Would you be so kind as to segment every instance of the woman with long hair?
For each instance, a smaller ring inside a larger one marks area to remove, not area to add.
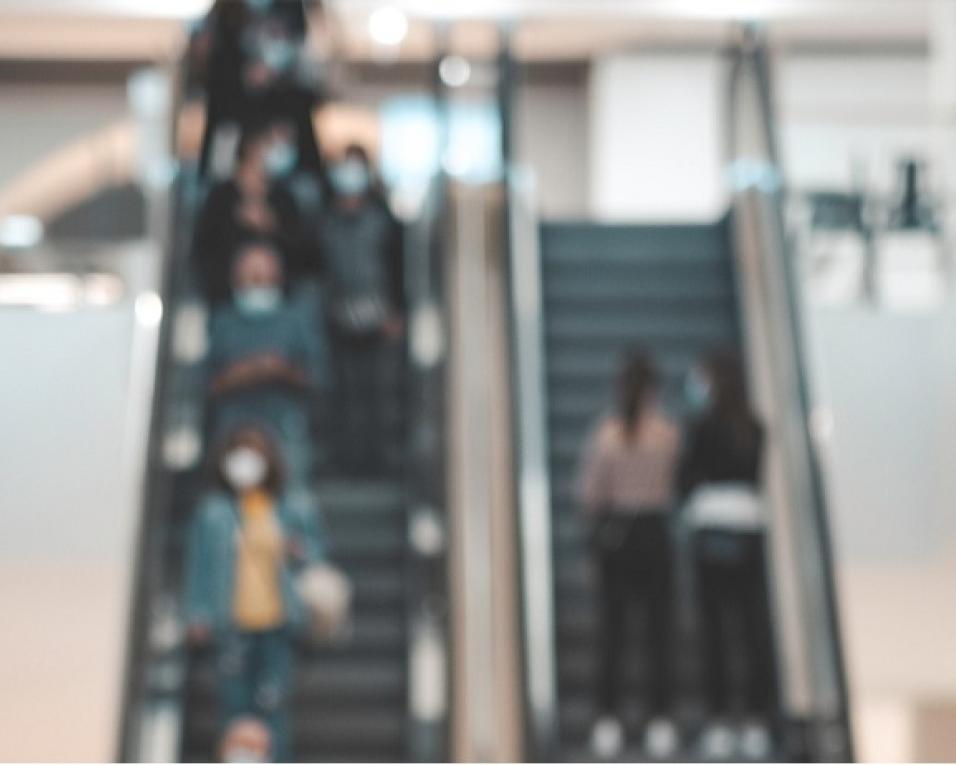
[[[310,503],[290,499],[285,490],[284,473],[277,444],[265,429],[256,425],[245,425],[228,432],[212,463],[213,486],[198,505],[189,531],[186,567],[186,623],[192,644],[210,643],[214,647],[221,730],[225,731],[237,720],[256,718],[269,728],[271,758],[277,762],[290,759],[286,709],[293,656],[292,635],[306,623],[307,614],[294,584],[294,574],[325,556],[316,515]]]
[[[647,720],[644,742],[650,756],[657,758],[672,756],[677,745],[677,730],[672,718],[672,673],[673,559],[670,523],[674,475],[679,454],[679,430],[659,405],[659,373],[647,354],[639,350],[626,356],[619,372],[616,411],[601,420],[592,433],[583,456],[579,487],[579,500],[591,526],[593,550],[599,576],[601,636],[597,646],[598,683],[597,698],[600,715],[592,731],[592,746],[595,756],[608,760],[622,753],[625,732],[620,718],[621,687],[626,639],[626,615],[629,606],[637,606],[645,615],[644,654],[648,677],[644,703]]]
[[[693,408],[699,412],[689,428],[679,474],[680,491],[693,532],[693,552],[706,697],[713,718],[702,739],[706,755],[719,758],[733,757],[764,758],[770,755],[771,738],[770,727],[778,712],[777,673],[774,654],[765,547],[765,514],[758,495],[765,432],[750,403],[743,364],[735,353],[715,353],[690,374],[687,391]],[[743,689],[734,689],[735,663],[745,665]],[[738,709],[744,717],[738,733],[729,723]]]

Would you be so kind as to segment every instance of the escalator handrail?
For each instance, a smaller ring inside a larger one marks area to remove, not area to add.
[[[557,753],[558,737],[555,638],[552,507],[548,425],[541,263],[533,177],[528,170],[510,167],[505,182],[508,213],[508,306],[510,317],[514,458],[520,544],[520,573],[525,699],[530,749],[534,758],[546,758]]]
[[[128,621],[120,723],[118,741],[118,761],[135,761],[140,745],[138,727],[147,698],[150,660],[150,632],[152,609],[163,586],[157,574],[162,552],[159,548],[164,523],[169,509],[170,475],[164,463],[163,446],[164,428],[170,409],[169,391],[174,366],[173,343],[174,306],[178,303],[186,283],[186,265],[192,234],[185,222],[190,219],[182,169],[178,168],[167,192],[171,202],[166,230],[155,233],[164,254],[158,291],[163,308],[159,329],[156,363],[156,374],[147,433],[144,476],[141,491],[141,508],[133,555],[134,572]],[[189,67],[184,57],[171,67],[173,96],[170,100],[170,153],[173,157],[178,143],[179,121],[189,75]]]
[[[796,401],[789,402],[799,413],[799,438],[805,460],[810,502],[810,528],[818,553],[824,600],[824,620],[829,646],[838,707],[838,723],[843,729],[845,737],[845,752],[849,760],[853,759],[853,741],[849,710],[850,703],[841,635],[840,618],[836,598],[836,581],[823,468],[810,425],[812,406],[806,363],[805,341],[800,323],[800,306],[791,243],[785,228],[783,175],[777,136],[769,57],[762,30],[749,24],[744,28],[742,44],[735,52],[729,79],[728,108],[728,158],[736,160],[737,120],[737,79],[748,58],[756,80],[760,125],[766,156],[767,184],[759,184],[753,189],[762,196],[771,212],[773,231],[770,238],[778,251],[764,253],[765,261],[776,264],[784,296],[785,332],[795,363]]]

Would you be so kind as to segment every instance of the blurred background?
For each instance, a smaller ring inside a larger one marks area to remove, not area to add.
[[[249,14],[302,14],[253,42],[269,89],[288,78],[290,93],[250,109],[280,111],[297,139],[299,226],[325,248],[347,147],[361,145],[381,203],[400,238],[399,320],[386,370],[363,372],[357,413],[381,406],[375,469],[344,469],[335,462],[351,422],[336,420],[340,391],[322,396],[308,478],[334,561],[352,585],[351,617],[345,637],[300,649],[289,702],[294,756],[305,761],[534,761],[595,760],[599,585],[573,487],[589,428],[614,402],[615,370],[623,350],[639,343],[659,366],[661,407],[677,422],[690,418],[686,379],[710,351],[733,347],[745,361],[753,404],[766,433],[761,485],[766,515],[768,619],[780,697],[752,760],[950,760],[956,757],[956,520],[956,355],[951,245],[956,208],[956,4],[945,0],[281,0],[266,2],[187,0],[1,0],[0,30],[0,347],[4,348],[0,456],[4,532],[0,537],[0,758],[6,760],[197,761],[220,754],[210,652],[187,641],[182,592],[186,530],[203,489],[210,442],[205,382],[216,344],[195,245],[215,185],[239,174],[243,121],[218,94],[229,84],[218,62],[230,4]],[[680,759],[740,759],[748,753],[697,745],[713,716],[704,700],[692,544],[677,531],[673,686]],[[636,655],[623,663],[622,744],[608,758],[645,759],[647,659]],[[330,294],[333,264],[301,283]]]

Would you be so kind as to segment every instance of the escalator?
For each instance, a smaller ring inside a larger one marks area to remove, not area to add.
[[[710,351],[739,347],[740,333],[729,225],[726,219],[710,225],[678,226],[615,226],[575,223],[546,223],[541,226],[541,267],[548,430],[550,435],[549,469],[552,477],[553,555],[555,570],[556,671],[562,749],[585,756],[590,726],[599,713],[593,706],[593,678],[597,676],[594,647],[597,642],[597,596],[585,544],[586,527],[574,497],[574,482],[581,446],[599,416],[605,412],[622,349],[635,345],[646,349],[658,362],[664,375],[663,388],[673,394],[672,410],[680,406],[674,395],[691,366]],[[683,663],[678,669],[679,695],[693,703],[693,651],[682,650]],[[639,698],[644,667],[626,662],[624,698]],[[640,740],[640,709],[626,706],[623,715],[630,741]]]
[[[612,402],[616,369],[623,353],[635,346],[646,349],[662,368],[664,407],[678,420],[684,416],[683,379],[692,365],[714,350],[738,350],[747,365],[754,403],[769,432],[763,489],[768,511],[769,571],[777,665],[782,682],[780,721],[770,758],[785,761],[852,760],[852,741],[829,540],[824,484],[813,435],[794,268],[783,221],[784,193],[775,140],[766,45],[758,28],[744,27],[730,56],[727,98],[728,212],[715,222],[674,225],[613,225],[595,222],[538,221],[533,180],[515,166],[507,184],[509,199],[515,468],[520,508],[526,709],[531,759],[572,761],[594,759],[588,740],[599,711],[595,703],[597,624],[596,584],[575,493],[576,472],[587,433]],[[684,737],[678,760],[703,758],[699,734],[710,722],[703,692],[703,665],[696,626],[688,528],[677,529],[677,617],[674,651],[675,716]],[[638,704],[647,669],[635,654],[623,663],[624,760],[647,758],[640,745],[647,713]]]
[[[421,553],[408,543],[412,509],[430,508],[436,514],[443,510],[441,463],[434,455],[443,449],[441,407],[420,405],[425,394],[435,401],[444,383],[440,359],[423,366],[397,357],[394,378],[376,385],[386,393],[385,417],[389,440],[380,474],[359,478],[337,475],[331,465],[338,434],[322,425],[336,420],[319,414],[315,492],[333,563],[342,569],[354,588],[348,633],[331,645],[298,647],[290,708],[292,751],[301,761],[386,762],[447,759],[444,708],[434,704],[424,712],[413,707],[416,697],[445,698],[443,672],[415,673],[411,661],[423,638],[442,646],[444,589],[444,562],[440,552]],[[140,527],[118,759],[122,761],[215,761],[219,731],[211,650],[187,646],[181,616],[182,577],[186,530],[207,477],[201,442],[205,390],[203,364],[204,311],[191,276],[190,252],[203,186],[191,164],[183,163],[169,190],[168,240],[162,289],[163,316]],[[426,205],[407,228],[405,249],[408,311],[414,313],[422,303],[441,306],[442,296],[432,282],[417,275],[432,272],[441,249],[436,240],[437,205]],[[422,442],[422,431],[438,435]],[[169,121],[176,125],[177,108]]]
[[[354,591],[349,633],[336,644],[321,647],[299,646],[291,705],[293,747],[297,758],[304,761],[389,762],[416,759],[416,748],[435,744],[411,739],[409,655],[413,648],[410,631],[422,581],[416,574],[416,555],[408,546],[409,509],[415,486],[399,472],[366,479],[338,478],[328,466],[318,465],[315,489],[334,563],[348,576]],[[186,648],[176,625],[186,530],[204,481],[203,461],[182,468],[170,463],[169,445],[183,427],[197,426],[202,371],[195,364],[181,364],[168,349],[162,372],[167,381],[154,427],[167,443],[166,455],[160,447],[150,479],[152,484],[143,543],[144,580],[140,618],[145,620],[131,672],[139,681],[139,713],[148,720],[164,714],[173,717],[176,743],[161,747],[167,759],[191,762],[214,760],[218,729],[211,651]],[[397,379],[392,392],[391,419],[394,451],[414,452],[403,447],[405,402]],[[147,760],[152,733],[136,734],[136,721],[128,721],[124,760]],[[179,300],[170,292],[166,304],[174,316],[194,309],[187,291]],[[327,455],[334,447],[335,433],[323,433],[319,451]],[[145,725],[149,731],[162,726],[154,721]],[[442,577],[440,567],[432,575],[433,581]]]

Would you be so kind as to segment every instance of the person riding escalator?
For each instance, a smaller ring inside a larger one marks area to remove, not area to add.
[[[202,72],[206,101],[206,121],[199,158],[200,176],[207,177],[211,169],[215,145],[221,127],[231,124],[239,128],[263,113],[288,120],[297,126],[299,152],[305,164],[318,172],[321,167],[321,158],[312,122],[312,109],[321,99],[318,86],[312,79],[302,56],[308,20],[302,0],[217,0],[204,21],[194,46],[197,68]]]
[[[400,378],[401,354],[400,341],[404,335],[405,296],[402,229],[390,210],[383,191],[374,182],[370,160],[364,148],[353,144],[329,170],[332,197],[322,224],[320,253],[322,276],[327,299],[326,310],[335,370],[332,415],[342,471],[347,474],[370,475],[387,470],[389,430],[388,413],[389,382]]]
[[[308,614],[294,579],[305,568],[325,559],[325,544],[316,515],[309,505],[296,502],[288,487],[280,449],[266,427],[244,424],[226,432],[211,462],[211,484],[196,508],[189,530],[187,546],[185,607],[188,636],[194,646],[208,645],[214,650],[220,730],[224,750],[236,747],[228,741],[236,727],[255,722],[266,728],[258,757],[267,752],[269,760],[281,762],[290,760],[291,746],[287,709],[294,659],[293,637],[307,629]]]
[[[198,219],[193,248],[193,258],[201,290],[209,305],[214,307],[231,299],[232,257],[244,242],[255,239],[267,239],[273,242],[283,261],[283,268],[291,283],[301,274],[309,245],[299,206],[286,181],[294,168],[296,159],[288,125],[280,121],[262,120],[244,130],[237,152],[237,163],[233,178],[219,183],[210,190]]]
[[[211,316],[207,362],[211,433],[217,434],[253,416],[269,424],[277,433],[291,484],[298,488],[310,487],[314,454],[311,421],[314,399],[328,382],[328,359],[325,335],[300,303],[286,297],[283,291],[284,276],[281,261],[268,241],[254,241],[241,246],[233,267],[233,302],[220,305]]]
[[[687,521],[693,530],[693,563],[698,604],[705,693],[712,721],[702,736],[703,753],[709,758],[724,759],[742,756],[748,759],[764,759],[771,755],[772,739],[779,712],[779,695],[769,592],[764,508],[758,494],[765,438],[763,427],[749,404],[744,370],[740,359],[733,353],[717,353],[691,372],[687,386],[688,399],[698,414],[689,427],[678,476],[679,488]],[[735,717],[743,717],[740,727],[731,724]],[[743,675],[734,669],[743,664]]]
[[[579,480],[579,499],[590,526],[591,544],[599,579],[600,641],[595,645],[598,670],[597,701],[600,716],[592,730],[592,753],[600,759],[613,759],[621,755],[625,744],[622,717],[622,690],[626,648],[630,642],[627,618],[631,606],[637,606],[644,617],[644,635],[640,645],[646,667],[644,750],[655,759],[673,756],[679,743],[673,708],[673,682],[674,558],[671,528],[671,511],[674,500],[674,478],[680,447],[679,429],[663,411],[659,403],[659,373],[645,352],[635,351],[626,358],[619,374],[617,411],[601,420],[590,436],[584,452]]]

